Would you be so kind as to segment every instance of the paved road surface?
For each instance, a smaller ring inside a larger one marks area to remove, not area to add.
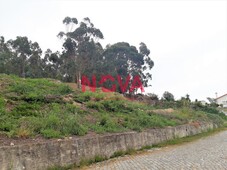
[[[125,156],[116,158],[95,164],[90,166],[84,169],[97,170],[157,170],[183,170],[187,169],[194,170],[227,170],[227,131],[223,131],[219,133],[190,143],[189,143],[176,146],[172,146],[159,149],[155,149],[145,152],[134,155]]]

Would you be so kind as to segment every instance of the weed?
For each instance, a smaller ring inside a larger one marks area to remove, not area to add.
[[[60,132],[56,130],[52,129],[45,129],[41,131],[41,133],[44,137],[49,138],[58,138],[62,137]]]
[[[120,94],[116,93],[103,93],[99,88],[95,93],[88,91],[83,93],[78,90],[72,91],[70,87],[63,83],[48,79],[22,79],[15,76],[0,75],[1,90],[0,93],[0,133],[6,133],[9,137],[14,136],[27,137],[40,134],[48,138],[62,137],[72,135],[84,135],[89,131],[93,131],[97,133],[118,132],[133,130],[140,131],[150,128],[158,128],[168,126],[174,126],[194,121],[206,121],[213,122],[218,125],[222,125],[227,120],[227,116],[213,108],[197,105],[193,107],[189,105],[182,105],[182,103],[172,102],[165,104],[164,102],[163,107],[172,107],[177,108],[173,113],[165,114],[153,113],[154,107],[145,103],[130,101],[125,98]],[[73,100],[67,101],[64,100],[65,95],[68,95],[73,96]],[[74,100],[83,104],[77,106],[73,101]],[[179,107],[175,105],[181,105]]]

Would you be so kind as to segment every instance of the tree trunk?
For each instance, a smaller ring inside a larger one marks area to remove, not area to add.
[[[24,78],[25,78],[25,59],[24,58],[26,57],[22,56],[22,60],[21,73],[21,77]]]
[[[81,72],[79,71],[76,77],[77,77],[77,87],[80,88],[81,88]]]

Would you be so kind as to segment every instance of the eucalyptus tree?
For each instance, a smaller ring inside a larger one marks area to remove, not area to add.
[[[64,40],[63,46],[64,50],[62,55],[63,59],[63,67],[65,71],[65,72],[64,76],[68,77],[69,82],[70,81],[76,81],[80,86],[80,83],[81,75],[85,73],[87,69],[92,67],[95,66],[94,62],[97,62],[97,54],[98,54],[97,50],[100,50],[100,44],[98,43],[99,39],[103,39],[103,35],[101,31],[99,29],[95,28],[93,22],[92,24],[89,18],[84,18],[79,24],[77,19],[75,18],[66,17],[63,21],[63,24],[67,25],[66,26],[66,32],[60,32],[57,36]]]
[[[108,45],[103,54],[103,73],[112,75],[114,77],[118,79],[120,78],[125,81],[129,80],[129,83],[127,91],[130,91],[129,86],[133,83],[133,79],[135,76],[139,76],[143,86],[148,87],[149,86],[149,82],[152,78],[150,71],[154,65],[154,62],[149,58],[150,51],[144,43],[140,44],[139,50],[134,46],[132,46],[128,43],[124,42],[120,42],[112,45]],[[122,91],[119,86],[117,91],[122,92]],[[111,84],[106,83],[107,87]],[[119,84],[119,80],[116,80],[118,83]],[[130,75],[130,80],[129,78]]]
[[[8,47],[7,42],[5,42],[5,39],[2,35],[0,38],[0,73],[11,73],[11,69],[9,68],[11,68],[9,63],[12,57],[12,54],[9,48]]]
[[[36,42],[33,43],[32,41],[28,40],[28,38],[26,37],[17,36],[15,40],[10,40],[7,42],[12,53],[13,53],[13,57],[11,61],[11,63],[14,67],[15,70],[13,72],[18,75],[25,78],[25,76],[28,76],[37,77],[37,74],[42,70],[34,70],[39,68],[36,66],[38,65],[41,59],[40,57],[42,53],[38,43]],[[32,66],[32,70],[31,68]]]
[[[57,50],[57,52],[53,52],[49,49],[47,49],[45,53],[45,55],[42,61],[43,65],[44,75],[42,76],[50,78],[63,80],[63,77],[64,71],[61,66],[62,66],[62,62],[61,55]]]
[[[37,42],[33,42],[35,43],[32,43],[30,47],[31,53],[31,54],[27,60],[26,71],[26,76],[34,78],[38,78],[43,77],[43,65],[41,55],[42,55],[42,51]]]

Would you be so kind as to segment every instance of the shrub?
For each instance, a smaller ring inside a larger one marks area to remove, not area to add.
[[[62,84],[58,86],[57,87],[54,92],[56,94],[63,95],[67,94],[72,93],[72,89],[67,85],[64,85]]]
[[[1,119],[0,117],[0,131],[9,132],[13,130],[14,129],[16,129],[17,123],[17,121],[11,118],[3,118]]]
[[[90,100],[91,96],[89,92],[85,92],[78,95],[75,95],[74,98],[75,101],[81,103],[86,102]]]
[[[99,111],[102,111],[104,109],[104,105],[103,107],[102,103],[98,102],[90,101],[86,103],[86,106],[89,108],[95,109]]]
[[[34,87],[33,87],[29,84],[23,82],[22,84],[22,82],[18,83],[20,82],[16,82],[12,84],[10,88],[11,91],[19,94],[29,94],[27,93],[32,92],[34,91]]]
[[[4,114],[5,112],[5,103],[4,98],[0,96],[0,115]]]
[[[174,97],[173,94],[169,93],[171,92],[165,91],[163,95],[163,99],[167,101],[174,101]]]
[[[38,110],[42,107],[37,103],[33,103],[21,102],[21,103],[14,107],[11,113],[12,114],[19,117],[24,116],[35,116],[39,115],[39,111]]]
[[[68,116],[65,120],[62,125],[62,129],[61,130],[62,134],[67,135],[77,135],[82,136],[86,134],[87,132],[87,128],[86,128],[82,125],[78,123],[78,121],[75,116]]]
[[[61,133],[59,131],[51,129],[45,129],[41,131],[41,133],[44,137],[49,138],[60,138],[61,137]]]
[[[60,128],[59,125],[61,125],[61,121],[62,119],[58,116],[56,115],[58,114],[52,113],[48,115],[45,119],[45,128],[55,129],[59,129]]]

